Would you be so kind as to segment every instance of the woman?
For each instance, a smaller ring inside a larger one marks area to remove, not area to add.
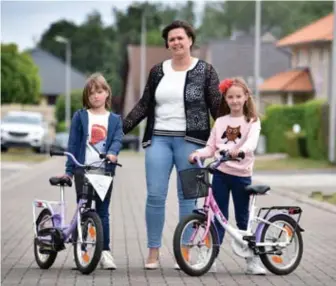
[[[198,59],[191,56],[191,50],[195,40],[195,34],[192,27],[188,23],[181,21],[175,21],[163,29],[162,36],[165,41],[166,48],[171,52],[171,59],[167,60],[152,67],[142,97],[133,109],[126,117],[123,122],[123,130],[126,135],[146,117],[147,121],[142,145],[145,149],[145,163],[147,188],[146,217],[147,234],[149,253],[145,265],[146,269],[158,269],[159,251],[161,244],[165,213],[165,205],[170,175],[174,165],[178,171],[191,167],[188,161],[188,154],[205,144],[210,134],[210,126],[209,111],[214,119],[216,119],[221,97],[218,87],[219,82],[217,74],[212,66],[204,61]],[[177,183],[179,206],[179,219],[191,213],[195,206],[195,200],[184,200],[179,177]]]

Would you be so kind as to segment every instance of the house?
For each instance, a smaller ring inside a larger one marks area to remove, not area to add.
[[[57,96],[61,94],[65,94],[65,83],[66,67],[65,63],[58,58],[51,54],[39,48],[36,48],[29,51],[29,55],[30,54],[34,62],[37,66],[39,70],[39,74],[41,81],[41,87],[42,101],[46,102],[49,105],[54,105],[56,101]],[[86,80],[86,76],[78,71],[72,67],[70,75],[71,79],[71,83],[70,88],[72,90],[78,89],[82,89],[84,85]]]
[[[268,78],[259,86],[261,97],[266,105],[274,103],[285,104],[291,105],[297,103],[304,102],[312,98],[327,99],[330,93],[331,69],[331,54],[333,35],[333,14],[330,14],[300,29],[278,41],[275,45],[280,48],[289,48],[291,51],[291,69],[285,69],[275,75]]]
[[[254,36],[249,35],[233,36],[231,38],[209,42],[208,60],[213,65],[217,72],[220,79],[235,77],[243,77],[253,92],[255,86],[254,81],[254,51],[255,47]],[[260,81],[261,81],[291,67],[291,54],[287,49],[277,48],[274,43],[277,40],[269,33],[267,33],[262,36],[260,50],[261,55],[260,70]]]
[[[126,72],[126,82],[123,95],[121,101],[121,113],[125,116],[129,113],[138,101],[142,95],[141,84],[141,47],[139,46],[130,45],[127,47],[128,69]],[[166,48],[162,47],[154,46],[146,46],[146,61],[145,82],[149,74],[150,69],[156,64],[171,58],[170,52]],[[204,60],[206,57],[206,47],[201,47],[193,49],[192,55],[199,58]]]

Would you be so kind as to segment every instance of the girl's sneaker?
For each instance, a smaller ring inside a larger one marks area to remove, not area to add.
[[[255,257],[247,258],[246,257],[247,267],[245,272],[246,274],[259,275],[266,275],[266,271],[260,264],[259,260],[257,256],[253,256]]]
[[[114,270],[117,269],[116,264],[115,265],[114,260],[112,254],[111,255],[110,251],[103,251],[101,257],[100,264],[102,269]]]

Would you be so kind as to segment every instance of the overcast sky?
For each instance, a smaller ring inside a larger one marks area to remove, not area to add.
[[[77,24],[82,23],[85,19],[87,14],[96,9],[101,14],[104,24],[108,25],[112,24],[114,20],[112,16],[112,6],[124,10],[134,1],[123,0],[103,1],[70,1],[66,0],[48,1],[23,1],[1,0],[1,42],[4,43],[14,42],[18,45],[20,50],[33,47],[34,45],[34,37],[37,41],[46,29],[47,30],[50,24],[61,19],[71,20]],[[199,18],[203,9],[205,0],[196,3],[196,12]],[[167,2],[165,1],[157,1],[153,0],[147,2]],[[178,0],[174,2],[187,2]]]

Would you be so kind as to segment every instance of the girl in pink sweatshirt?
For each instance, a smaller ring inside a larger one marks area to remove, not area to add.
[[[238,161],[230,161],[222,163],[214,173],[212,182],[213,194],[218,205],[227,220],[229,216],[229,205],[230,191],[232,194],[235,211],[235,216],[237,223],[237,227],[242,230],[247,230],[249,211],[249,196],[245,189],[245,187],[251,184],[251,178],[255,158],[254,151],[257,145],[261,127],[260,121],[257,116],[255,104],[250,90],[243,79],[237,78],[223,80],[218,87],[224,98],[220,107],[220,117],[216,120],[211,132],[210,136],[205,147],[194,151],[189,157],[189,162],[194,162],[196,156],[202,158],[219,157],[220,150],[227,150],[232,157],[235,159],[241,150],[245,153],[245,159]],[[252,274],[265,274],[265,270],[260,266],[257,258],[247,260],[247,273]],[[219,243],[222,244],[224,236],[224,229],[216,219],[215,224],[218,231],[219,239]]]

